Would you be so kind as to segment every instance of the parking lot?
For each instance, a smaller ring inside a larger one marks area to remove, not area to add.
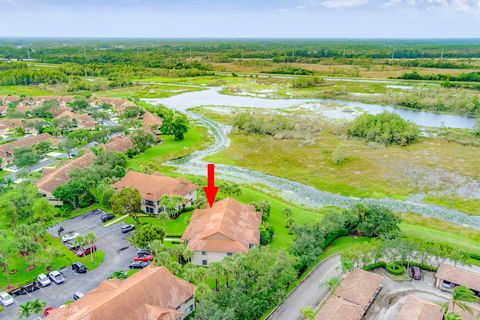
[[[375,272],[385,276],[382,289],[379,293],[376,299],[368,311],[364,319],[367,320],[376,320],[395,319],[398,313],[405,302],[408,295],[412,294],[426,301],[437,303],[443,303],[448,301],[451,296],[449,293],[438,289],[434,287],[435,281],[434,274],[431,272],[424,271],[422,280],[399,281],[395,281],[386,276],[384,272],[377,270]]]
[[[20,305],[30,300],[38,299],[46,303],[46,307],[58,307],[69,301],[73,300],[73,294],[77,291],[86,293],[97,287],[100,282],[107,279],[113,272],[122,270],[126,271],[129,265],[136,253],[136,249],[125,239],[129,236],[121,233],[119,224],[115,224],[105,227],[102,225],[100,217],[102,212],[92,211],[79,216],[65,221],[52,227],[47,231],[53,236],[58,238],[58,230],[60,226],[64,229],[63,234],[70,232],[78,232],[81,236],[91,231],[97,236],[97,250],[101,250],[105,252],[104,262],[94,270],[89,271],[85,274],[75,274],[69,267],[61,271],[64,276],[66,281],[60,285],[52,284],[48,287],[42,288],[29,294],[15,297],[16,303],[13,305],[5,308],[5,311],[0,314],[0,319],[18,319],[18,310]],[[34,319],[40,315],[30,317]]]

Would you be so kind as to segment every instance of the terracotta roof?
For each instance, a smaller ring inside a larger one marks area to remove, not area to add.
[[[68,110],[66,110],[55,116],[55,118],[68,117],[72,119],[77,119],[79,125],[86,127],[94,127],[96,122],[95,121],[92,117],[87,114],[79,114],[72,112]]]
[[[123,188],[133,188],[139,191],[143,199],[154,201],[158,201],[164,195],[174,195],[185,196],[198,188],[194,184],[182,178],[173,178],[161,175],[160,173],[148,174],[133,171],[129,171],[120,181],[114,184],[115,190],[120,190]]]
[[[0,157],[7,157],[13,153],[14,149],[19,148],[26,147],[30,147],[41,142],[45,141],[49,141],[56,145],[60,144],[60,140],[46,133],[27,137],[18,140],[0,145]]]
[[[356,269],[344,278],[340,286],[336,291],[336,295],[349,301],[357,304],[364,308],[367,308],[381,287],[383,280],[383,276],[370,272],[359,269]]]
[[[72,111],[72,108],[67,106],[58,106],[60,107],[55,107],[51,109],[52,116],[55,117],[59,116],[61,114],[66,111]]]
[[[195,286],[186,281],[175,276],[164,267],[156,267],[149,266],[123,281],[118,279],[103,281],[100,286],[90,292],[80,299],[62,307],[53,310],[45,319],[50,320],[105,320],[109,319],[124,320],[144,319],[149,320],[177,320],[183,315],[175,310],[193,297]]]
[[[142,119],[142,126],[145,127],[157,126],[161,126],[163,122],[162,118],[147,111],[143,114]]]
[[[9,102],[11,102],[19,100],[21,98],[18,96],[5,96],[3,99],[3,103],[6,105],[8,105]]]
[[[476,291],[480,291],[480,274],[475,273],[461,268],[444,263],[442,263],[438,269],[436,275],[436,277],[440,279],[449,281],[455,284],[465,286]]]
[[[15,109],[15,111],[23,113],[30,111],[31,111],[37,108],[37,106],[33,105],[29,105],[19,104]]]
[[[116,137],[112,139],[106,144],[104,146],[105,151],[112,152],[119,152],[124,153],[128,151],[128,149],[133,148],[134,144],[130,137],[126,136],[121,136],[123,137]]]
[[[247,252],[250,244],[258,245],[260,241],[259,228],[262,221],[261,213],[255,211],[254,207],[249,205],[245,205],[231,198],[227,198],[213,204],[212,208],[195,210],[189,224],[181,237],[183,241],[188,241],[188,247],[193,250],[198,251],[227,252]]]
[[[94,155],[91,151],[87,151],[87,153],[80,157],[69,162],[55,170],[49,170],[44,177],[37,181],[36,184],[41,191],[52,193],[55,189],[57,187],[68,182],[70,179],[69,175],[74,169],[79,168],[83,168],[88,166],[92,164],[94,160]]]
[[[477,320],[479,319],[480,311],[476,309],[473,308],[469,311],[464,310],[458,307],[458,304],[453,311],[458,314],[462,319],[463,320]],[[451,301],[449,305],[449,310],[452,311],[453,309],[453,304]]]
[[[373,301],[376,295],[380,289],[383,281],[383,277],[377,274],[359,269],[356,269],[344,278],[340,286],[321,308],[317,314],[315,319],[328,320],[357,320],[362,319],[365,312]]]
[[[440,305],[422,300],[413,295],[409,295],[397,316],[396,320],[443,320],[443,314],[442,309]]]
[[[33,120],[21,119],[0,119],[0,126],[10,128],[21,127],[25,127],[27,123],[32,121]]]
[[[315,319],[322,320],[359,320],[363,318],[364,311],[361,307],[356,304],[350,302],[334,295],[332,295],[325,303],[316,315]]]

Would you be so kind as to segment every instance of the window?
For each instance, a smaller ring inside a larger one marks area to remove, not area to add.
[[[189,313],[193,311],[193,305],[190,305],[187,310],[188,314]]]
[[[202,251],[202,255],[205,255],[203,256],[207,255],[207,251]]]
[[[233,255],[230,251],[229,253],[228,251],[227,256],[232,256]]]
[[[206,266],[207,264],[208,266],[208,261],[206,260],[202,260],[202,265]]]
[[[253,244],[249,244],[249,249],[253,248],[255,245]]]
[[[154,212],[154,208],[150,207],[146,207],[146,212],[150,214],[153,214]]]

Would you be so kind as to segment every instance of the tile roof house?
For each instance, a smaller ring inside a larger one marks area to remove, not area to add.
[[[381,289],[383,281],[383,276],[370,272],[359,269],[356,269],[345,277],[339,287],[320,309],[316,316],[318,320],[362,319],[363,317]],[[358,306],[354,309],[351,304]]]
[[[12,130],[19,127],[24,128],[26,133],[33,133],[33,134],[37,133],[35,129],[34,128],[30,128],[26,125],[30,122],[34,121],[36,120],[28,119],[0,119],[0,134],[7,134],[11,133]]]
[[[117,137],[113,138],[107,143],[103,146],[104,150],[109,152],[113,152],[126,153],[130,148],[134,148],[134,144],[132,140],[129,136],[120,136],[122,137]]]
[[[454,285],[449,289],[453,290],[455,286],[464,286],[471,289],[478,294],[480,291],[480,274],[445,263],[442,263],[439,267],[435,275],[436,279],[436,287],[445,290],[449,290],[441,284],[452,284]]]
[[[194,253],[192,260],[192,264],[203,265],[207,265],[212,262],[222,260],[225,256],[237,253],[244,253],[253,247],[259,245],[260,241],[260,235],[259,228],[262,222],[262,218],[261,213],[255,211],[254,207],[250,205],[245,205],[231,198],[227,198],[213,204],[212,208],[202,209],[195,210],[188,225],[181,238]]]
[[[96,123],[95,121],[90,115],[86,114],[79,114],[66,110],[56,116],[55,119],[66,117],[70,118],[71,120],[76,119],[77,123],[76,129],[77,128],[94,128]]]
[[[124,280],[114,279],[104,281],[95,289],[88,293],[80,299],[69,304],[52,310],[45,320],[105,320],[109,319],[122,320],[183,320],[194,311],[194,296],[195,286],[188,282],[175,276],[164,267],[150,266]]]
[[[148,174],[133,171],[129,171],[121,180],[114,184],[114,188],[119,191],[123,188],[132,188],[138,190],[142,198],[141,208],[145,213],[156,214],[165,210],[159,203],[160,200],[163,195],[176,195],[181,196],[185,199],[184,206],[190,206],[196,199],[196,192],[197,186],[183,178],[173,178],[161,175],[160,173]]]
[[[27,137],[11,142],[0,145],[0,156],[3,160],[2,165],[5,166],[10,164],[13,160],[14,154],[14,150],[18,148],[28,147],[32,147],[32,146],[41,142],[48,141],[52,143],[52,147],[56,147],[60,143],[59,139],[52,136],[49,134],[46,133]]]
[[[94,161],[94,155],[91,151],[87,151],[84,155],[68,162],[62,166],[58,168],[50,169],[45,168],[43,174],[45,175],[35,183],[37,186],[40,192],[44,194],[47,199],[53,204],[61,206],[62,202],[58,200],[53,196],[53,192],[57,187],[70,181],[70,173],[75,169],[79,168],[83,168],[91,165]]]
[[[397,316],[396,320],[443,320],[443,313],[442,309],[440,305],[422,300],[413,295],[409,295]]]
[[[358,305],[341,298],[334,295],[328,299],[316,315],[316,319],[343,320],[361,320],[363,317],[363,309]]]
[[[159,129],[163,123],[163,119],[160,117],[150,112],[146,111],[142,116],[141,118],[142,128],[145,130],[152,131],[153,133],[160,134]]]

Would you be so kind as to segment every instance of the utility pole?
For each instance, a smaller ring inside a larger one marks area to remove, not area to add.
[[[28,60],[31,60],[29,48],[25,48],[27,49]]]
[[[443,59],[444,52],[444,48],[442,48],[441,55],[440,59]]]
[[[346,50],[344,47],[343,53],[343,57],[345,60]]]
[[[87,58],[85,46],[83,48],[84,58],[86,62],[87,60]]]
[[[190,47],[190,55],[189,53],[190,57],[190,60],[192,60],[192,50]]]
[[[395,50],[396,49],[392,48],[392,55],[391,60],[394,60],[394,56]]]

